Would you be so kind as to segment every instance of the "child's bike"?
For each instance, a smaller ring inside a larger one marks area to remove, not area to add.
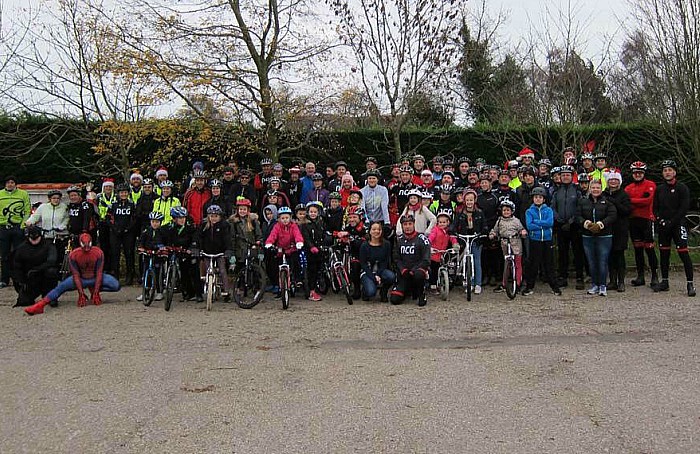
[[[474,256],[472,252],[472,246],[474,242],[480,238],[484,237],[484,235],[465,235],[457,234],[458,240],[464,244],[464,249],[460,259],[460,264],[458,272],[462,277],[462,281],[468,301],[471,301],[472,297],[472,293],[474,286],[475,275],[474,260]]]

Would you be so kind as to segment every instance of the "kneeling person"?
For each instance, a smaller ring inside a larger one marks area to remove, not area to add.
[[[430,266],[430,256],[431,248],[428,238],[415,230],[415,219],[411,214],[406,214],[401,217],[400,221],[403,233],[397,237],[396,262],[399,273],[398,283],[392,291],[390,299],[392,304],[401,304],[408,294],[418,301],[418,306],[425,306],[427,302],[425,292],[425,282],[428,277],[428,270]]]
[[[29,306],[35,303],[35,299],[39,296],[46,296],[56,285],[58,281],[57,258],[57,251],[51,241],[44,240],[41,227],[31,226],[26,229],[26,240],[13,254],[13,264],[11,270],[12,280],[18,293],[18,297],[15,306]]]

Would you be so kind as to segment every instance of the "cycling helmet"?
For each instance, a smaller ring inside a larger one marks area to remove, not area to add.
[[[427,191],[423,191],[422,194],[421,198],[424,199],[433,199],[433,195],[432,192],[425,190]]]
[[[311,178],[312,181],[321,181],[325,178],[319,173],[314,173]]]
[[[545,197],[546,197],[546,190],[542,187],[536,187],[531,190],[531,196],[539,195]]]
[[[155,220],[162,221],[164,220],[164,216],[163,214],[159,212],[154,211],[150,213],[149,214],[149,220]]]
[[[161,188],[165,188],[167,187],[172,188],[173,186],[173,182],[170,180],[165,180],[159,184]]]
[[[496,170],[500,171],[501,169],[499,165],[494,164],[489,167],[490,170]]]
[[[368,170],[365,174],[365,177],[369,177],[371,176],[379,178],[381,174],[380,173],[377,169],[370,169],[372,170]]]
[[[149,178],[144,178],[143,181],[142,185],[145,186],[149,185],[153,186],[154,182],[153,183],[153,179]]]
[[[543,158],[542,160],[541,158],[538,164],[540,166],[544,165],[551,169],[552,165],[552,164],[550,160],[546,158]]]
[[[406,173],[413,174],[413,170],[410,166],[404,165],[399,168],[399,172],[402,173]]]
[[[416,160],[425,161],[425,159],[423,155],[417,154],[413,156],[413,161],[418,161]]]
[[[212,179],[209,184],[211,188],[216,187],[217,187],[221,188],[222,184],[221,180],[216,179]]]
[[[444,178],[446,176],[450,176],[454,181],[455,176],[453,172],[451,171],[444,171],[442,177]]]
[[[347,169],[348,166],[346,162],[344,161],[337,161],[334,166],[336,170],[341,166],[345,167]]]
[[[251,176],[251,172],[249,170],[245,169],[239,171],[239,177],[249,177]]]
[[[556,166],[551,169],[551,175],[561,174],[561,168],[560,166]]]
[[[503,176],[504,175],[510,177],[510,173],[508,169],[503,169],[499,171],[499,176]]]
[[[175,206],[177,207],[172,207],[170,210],[170,214],[172,218],[182,218],[187,217],[188,213],[186,208],[182,206]]]
[[[573,174],[574,173],[574,169],[573,166],[565,165],[563,166],[561,166],[559,172],[562,173],[569,173]]]
[[[295,206],[294,210],[295,214],[297,211],[304,211],[306,210],[306,206],[304,204],[300,203]]]
[[[647,169],[647,164],[641,161],[635,161],[630,165],[630,169],[632,172],[636,171],[640,171],[645,172]]]
[[[35,239],[39,238],[43,236],[43,232],[41,228],[39,226],[34,225],[27,227],[25,230],[25,235],[30,239]]]
[[[365,163],[372,162],[376,164],[378,163],[377,159],[373,156],[370,156],[365,159]]]
[[[669,159],[662,161],[661,166],[662,169],[668,167],[670,167],[674,169],[675,170],[677,170],[677,164],[674,160],[670,159]]]
[[[307,210],[312,207],[316,207],[319,211],[322,211],[324,207],[323,208],[323,203],[319,201],[311,201],[306,204],[306,206]]]
[[[507,198],[504,199],[500,201],[499,208],[509,207],[513,212],[515,210],[515,206],[514,202]]]
[[[117,193],[125,191],[130,191],[130,188],[128,184],[124,183],[121,183],[117,185],[115,189]]]
[[[251,201],[245,198],[238,198],[236,202],[236,206],[244,206],[251,207],[252,204]]]
[[[594,159],[594,157],[592,153],[584,153],[581,155],[581,159],[582,161],[587,159],[592,160]]]
[[[482,164],[480,165],[486,164],[486,160],[483,158],[480,157],[475,160],[475,164]]]
[[[286,206],[285,207],[281,207],[278,211],[278,216],[280,216],[283,214],[287,214],[292,215],[292,209]]]
[[[536,176],[537,172],[536,171],[533,167],[529,166],[524,166],[519,169],[522,173],[523,175],[527,174],[533,176],[533,177]]]
[[[278,177],[273,177],[269,179],[269,184],[276,183],[280,183],[281,185],[281,179]]]
[[[452,214],[448,210],[442,209],[443,210],[439,210],[436,214],[436,218],[438,218],[442,216],[445,216],[449,218],[450,219],[452,218]]]
[[[356,194],[362,199],[363,197],[363,195],[360,189],[352,189],[349,191],[349,195]]]
[[[454,189],[455,188],[451,185],[447,184],[446,185],[442,185],[440,188],[440,192],[443,194],[447,194],[451,195]]]
[[[603,159],[607,159],[607,154],[604,152],[599,152],[595,154],[594,159],[596,160]]]
[[[445,159],[443,163],[443,167],[448,167],[446,166],[454,167],[454,163],[453,160],[449,159]]]
[[[419,199],[422,198],[422,192],[420,189],[416,188],[412,189],[407,192],[407,197],[413,196],[417,196]]]
[[[272,168],[273,171],[283,171],[284,169],[283,165],[280,163],[275,163]]]
[[[415,217],[411,214],[406,214],[402,216],[401,215],[400,222],[402,224],[409,222],[415,222]]]
[[[465,196],[468,194],[473,194],[476,198],[478,195],[478,194],[474,189],[468,188],[463,191],[463,196]]]
[[[261,158],[260,164],[261,166],[272,165],[273,163],[272,159],[270,158],[263,158],[262,160]]]
[[[207,177],[207,173],[203,170],[199,169],[195,169],[192,174],[193,178],[198,179],[206,179]]]
[[[470,167],[470,168],[467,173],[468,176],[472,174],[476,174],[477,175],[479,174],[479,170],[475,167]]]
[[[584,182],[589,182],[590,180],[590,176],[588,175],[589,174],[584,172],[579,174],[578,173],[577,179],[579,183]]]
[[[50,190],[47,195],[48,198],[50,198],[57,195],[60,196],[62,196],[62,194],[60,190],[57,190],[53,189],[55,190]]]
[[[329,195],[329,200],[333,199],[342,200],[342,197],[340,193],[338,192],[331,192]]]
[[[219,205],[213,204],[207,208],[207,215],[215,214],[222,215],[223,215],[223,211],[221,207]]]
[[[279,196],[279,194],[277,190],[272,190],[268,190],[266,194],[268,196],[266,197]]]
[[[70,185],[66,190],[67,194],[74,193],[76,193],[81,194],[82,190],[78,186],[74,185]]]
[[[471,162],[470,158],[463,156],[458,159],[458,164],[466,163],[471,164]]]
[[[360,205],[355,205],[353,206],[348,207],[347,214],[348,216],[352,215],[356,215],[362,218],[365,216],[365,212]]]
[[[440,156],[434,156],[432,160],[433,164],[442,164],[444,163],[444,159]]]

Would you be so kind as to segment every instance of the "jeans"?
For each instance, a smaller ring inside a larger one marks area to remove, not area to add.
[[[69,276],[58,284],[58,286],[49,292],[47,296],[49,301],[56,301],[63,293],[77,289],[72,276]],[[114,277],[108,274],[103,274],[101,291],[116,292],[120,290],[120,284]],[[84,289],[87,288],[94,287],[95,283],[95,278],[87,279],[81,278],[82,285]]]
[[[480,243],[474,242],[472,245],[473,262],[474,272],[474,280],[473,285],[477,285],[481,286],[482,282],[482,273],[481,258],[482,246]]]
[[[592,281],[593,285],[600,286],[606,286],[608,271],[608,260],[612,245],[612,236],[601,237],[589,236],[582,236],[584,251],[589,264]]]
[[[376,295],[378,290],[376,281],[373,274],[364,274],[362,277],[362,287],[364,291],[364,295],[370,298]],[[388,287],[394,284],[396,280],[396,274],[387,268],[379,273],[380,279],[381,277],[382,285]]]

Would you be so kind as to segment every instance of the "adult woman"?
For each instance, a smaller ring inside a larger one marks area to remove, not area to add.
[[[361,276],[363,299],[368,300],[376,295],[378,287],[381,302],[387,302],[389,290],[396,280],[396,276],[389,268],[389,258],[391,254],[391,243],[383,238],[383,226],[382,222],[376,221],[370,225],[369,240],[363,243],[360,248],[360,263],[362,271]]]
[[[69,219],[68,206],[62,202],[62,193],[58,190],[53,190],[48,193],[49,201],[40,205],[34,213],[30,216],[26,222],[26,226],[37,225],[44,231],[43,238],[52,240],[55,236],[57,231],[63,231],[67,229]],[[62,263],[65,251],[65,245],[62,239],[59,243],[57,240],[57,263]]]
[[[620,172],[615,169],[605,174],[608,184],[607,189],[605,193],[609,200],[615,205],[617,212],[617,219],[613,228],[613,237],[611,251],[609,258],[609,267],[610,281],[608,289],[623,292],[625,291],[625,274],[626,270],[625,253],[628,244],[629,226],[629,216],[632,211],[632,207],[631,200],[626,191],[622,190],[622,178]]]
[[[592,286],[587,293],[592,295],[597,294],[603,297],[607,295],[606,281],[608,273],[608,262],[613,240],[613,227],[617,218],[617,210],[614,204],[603,194],[602,183],[598,180],[592,180],[589,187],[589,195],[580,199],[577,205],[577,213],[576,217],[579,224],[583,226],[582,238],[584,251],[587,259],[592,280]]]

